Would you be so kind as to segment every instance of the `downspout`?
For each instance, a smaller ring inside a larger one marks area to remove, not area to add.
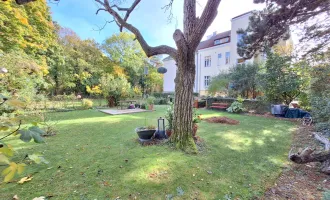
[[[199,62],[200,62],[199,66],[200,70],[199,71],[201,72],[201,54],[199,54]],[[201,73],[199,75],[199,80],[201,80]],[[199,85],[199,92],[200,90],[200,83]]]
[[[198,68],[198,52],[195,53],[196,57],[196,82],[195,89],[196,87],[196,92],[199,93],[198,86],[199,81],[198,78],[199,71]]]

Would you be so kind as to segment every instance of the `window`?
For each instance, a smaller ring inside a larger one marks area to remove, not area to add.
[[[221,65],[221,61],[222,55],[221,53],[218,54],[218,58],[217,62],[218,66]]]
[[[211,56],[206,56],[205,59],[205,67],[211,67]]]
[[[210,80],[210,76],[204,76],[204,86],[207,87],[209,86]]]
[[[229,37],[225,37],[227,38],[223,38],[214,40],[214,45],[217,45],[229,42]]]
[[[226,58],[225,62],[226,64],[230,64],[230,52],[226,52],[225,56],[226,54]]]

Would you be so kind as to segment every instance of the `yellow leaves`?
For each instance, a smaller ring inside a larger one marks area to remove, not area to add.
[[[11,162],[7,168],[2,171],[1,175],[4,176],[4,182],[10,182],[8,181],[12,180],[16,173],[21,174],[24,170],[25,164],[16,164],[15,162]]]
[[[127,76],[124,70],[125,69],[119,66],[115,65],[114,67],[113,65],[113,75],[118,77],[122,76],[126,78],[127,78]]]
[[[0,154],[0,164],[9,164],[10,163],[8,157],[3,154]]]
[[[9,157],[13,156],[14,152],[14,151],[11,145],[6,145],[8,146],[5,146],[1,148],[0,149],[0,154],[1,152],[0,156],[2,154],[7,156],[11,156]]]
[[[22,108],[25,107],[25,103],[19,100],[15,99],[8,99],[6,103],[11,106],[14,107]]]
[[[32,176],[28,176],[26,177],[21,178],[23,179],[19,179],[21,180],[16,183],[22,184],[26,182],[28,182],[32,180],[34,178]]]
[[[92,89],[90,86],[86,86],[86,91],[90,94],[101,94],[102,92],[101,87],[100,89],[100,85],[95,85],[97,86],[93,86]]]

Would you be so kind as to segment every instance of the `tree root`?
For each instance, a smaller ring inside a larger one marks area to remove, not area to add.
[[[330,143],[329,139],[325,137],[318,133],[312,133],[312,136],[317,140],[323,144],[324,144],[324,150],[322,151],[315,152],[316,150],[317,149],[308,147],[303,150],[298,152],[299,153],[292,153],[292,148],[290,151],[288,156],[290,160],[298,164],[304,164],[312,162],[320,162],[321,164],[321,172],[330,175]]]

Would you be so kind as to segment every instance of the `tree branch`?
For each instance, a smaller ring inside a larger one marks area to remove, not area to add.
[[[5,136],[1,138],[0,137],[0,141],[4,139],[13,134],[19,130],[22,123],[22,120],[20,120],[19,123],[18,128],[14,131]]]
[[[208,0],[206,5],[200,18],[198,19],[196,19],[196,27],[193,32],[192,34],[187,40],[189,44],[192,49],[196,49],[199,43],[206,32],[208,28],[212,23],[216,17],[218,12],[217,11],[218,8],[220,4],[221,0]]]
[[[125,28],[134,34],[136,38],[139,42],[144,51],[148,57],[161,54],[167,54],[174,58],[175,59],[177,55],[177,50],[171,47],[166,45],[162,45],[154,47],[149,46],[142,35],[140,31],[134,26],[126,21],[129,15],[134,9],[141,0],[135,0],[131,7],[127,10],[131,10],[126,13],[127,18],[123,18],[112,8],[118,8],[118,6],[114,5],[111,6],[108,0],[94,0],[97,2],[101,5],[103,6],[104,10],[106,10],[109,14],[113,16],[115,20],[120,26]]]

